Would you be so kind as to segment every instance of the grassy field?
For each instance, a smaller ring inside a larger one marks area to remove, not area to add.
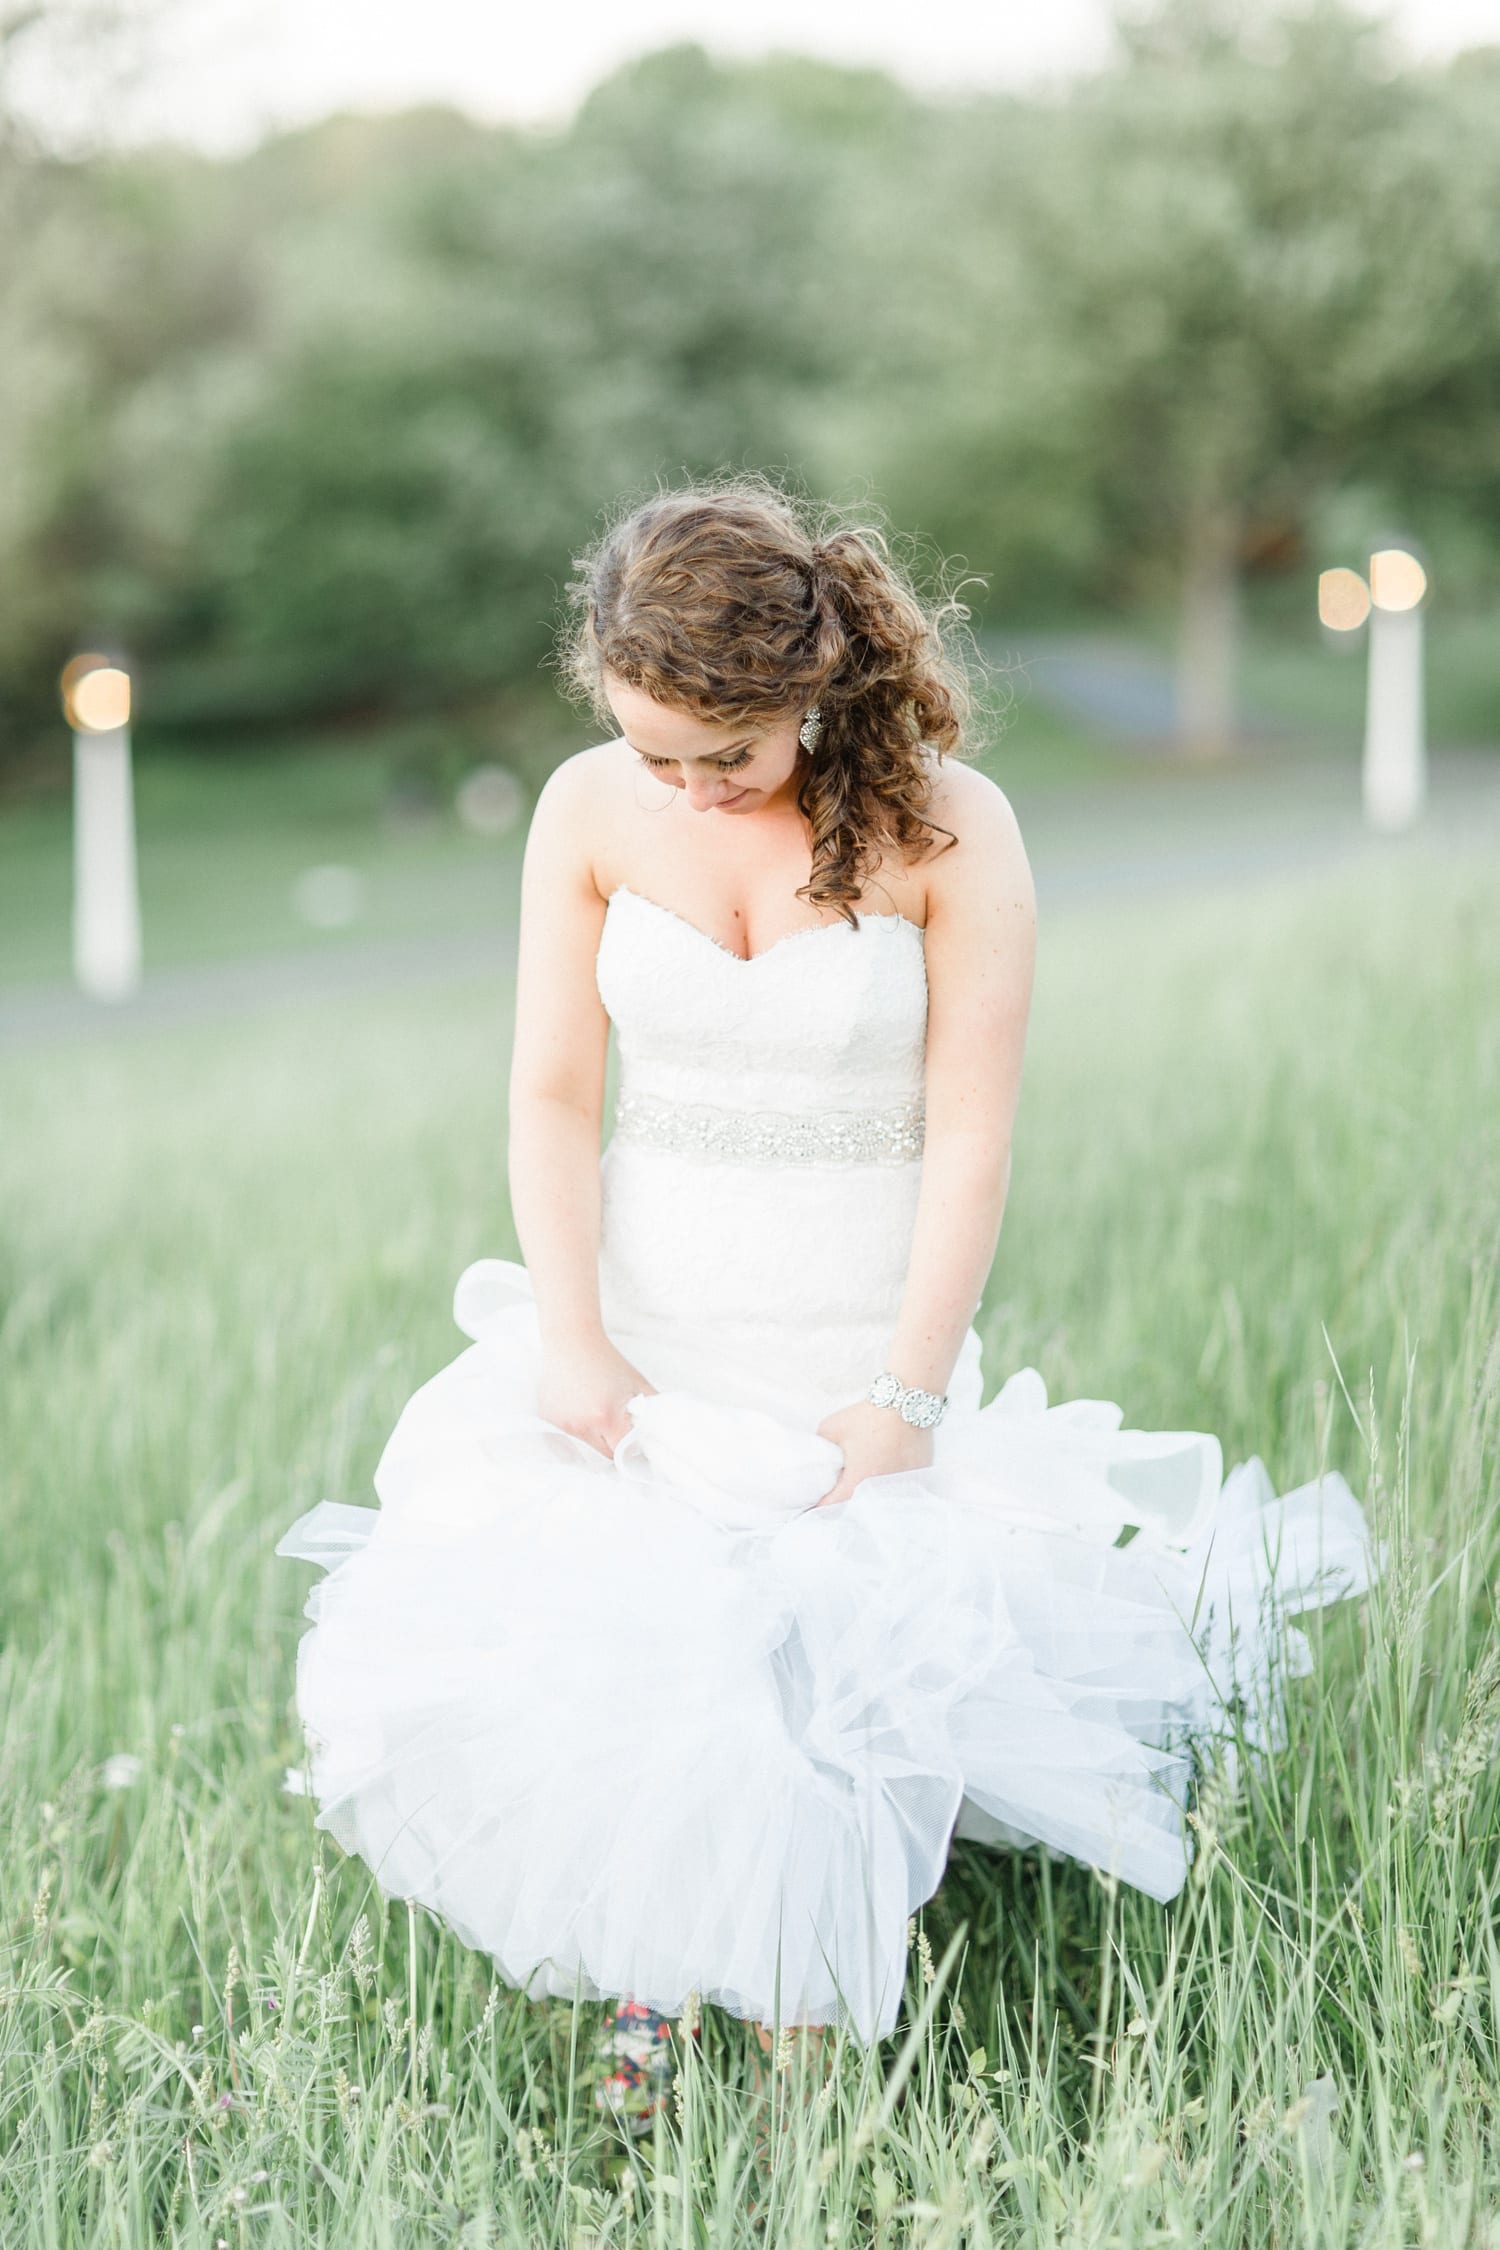
[[[482,985],[289,1008],[238,1026],[160,1032],[0,1058],[0,1469],[4,1538],[0,1731],[0,2240],[8,2250],[117,2246],[694,2245],[1238,2245],[1500,2246],[1500,1760],[1500,1471],[1500,917],[1494,861],[1443,862],[1412,850],[1321,879],[1056,916],[1046,931],[1011,1205],[983,1319],[990,1382],[1031,1361],[1059,1394],[1115,1397],[1135,1424],[1217,1428],[1230,1461],[1260,1451],[1281,1486],[1333,1461],[1367,1500],[1392,1562],[1374,1594],[1313,1621],[1316,1674],[1294,1691],[1289,1747],[1235,1799],[1205,1802],[1189,1886],[1165,1909],[1075,1867],[961,1847],[912,1947],[909,2033],[873,2053],[838,2047],[825,2084],[797,2054],[756,2108],[747,2032],[712,2015],[657,2142],[627,2158],[594,2126],[586,2064],[598,2010],[519,2001],[428,1919],[382,1902],[281,1784],[300,1753],[289,1697],[307,1571],[272,1557],[279,1532],[316,1499],[364,1500],[377,1452],[408,1391],[461,1345],[447,1315],[454,1276],[477,1253],[516,1254],[503,1191],[505,994]]]

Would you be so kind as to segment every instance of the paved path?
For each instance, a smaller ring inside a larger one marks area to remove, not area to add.
[[[1500,752],[1451,752],[1434,759],[1430,813],[1414,835],[1400,840],[1371,837],[1360,824],[1352,765],[1322,761],[1313,767],[1240,768],[1188,778],[1166,772],[1019,803],[1044,913],[1107,899],[1249,885],[1393,854],[1494,855],[1500,894]],[[111,1007],[85,1001],[67,984],[0,989],[0,1052],[83,1038],[114,1038],[162,1028],[221,1022],[306,1001],[509,979],[515,968],[515,932],[502,928],[484,939],[470,935],[387,942],[337,941],[318,948],[155,970],[136,999]]]

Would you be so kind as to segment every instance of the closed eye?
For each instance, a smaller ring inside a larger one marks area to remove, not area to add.
[[[714,770],[725,773],[737,770],[750,760],[751,752],[748,748],[714,761]],[[673,765],[678,761],[665,758],[655,758],[637,751],[638,758],[649,767],[660,769]]]

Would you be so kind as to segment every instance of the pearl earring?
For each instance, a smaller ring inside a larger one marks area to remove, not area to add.
[[[815,705],[809,709],[799,730],[799,743],[804,750],[810,753],[815,749],[822,734],[823,722],[819,706]]]

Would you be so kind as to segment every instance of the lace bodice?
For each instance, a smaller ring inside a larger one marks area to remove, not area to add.
[[[744,960],[676,913],[623,886],[609,898],[596,964],[597,987],[618,1034],[620,1064],[617,1106],[602,1166],[601,1299],[607,1331],[658,1388],[682,1387],[711,1358],[716,1395],[810,1421],[862,1394],[882,1365],[905,1279],[922,1173],[927,992],[924,931],[899,915],[864,915],[795,933]],[[974,1336],[954,1377],[960,1395],[978,1391],[978,1339]]]
[[[610,895],[596,963],[597,987],[619,1037],[621,1098],[799,1113],[888,1112],[922,1098],[928,994],[923,930],[900,915],[861,914],[857,928],[840,921],[792,933],[758,955],[743,960],[676,913],[622,885]]]

